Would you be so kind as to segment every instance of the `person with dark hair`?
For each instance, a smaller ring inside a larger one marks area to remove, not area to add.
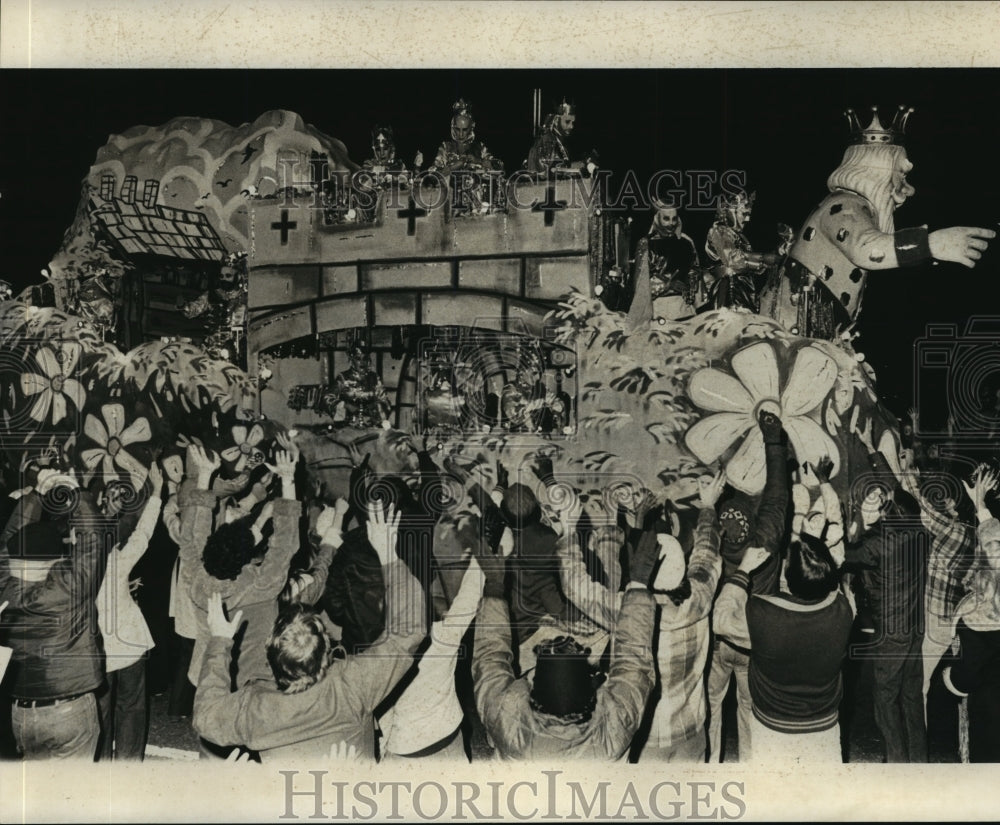
[[[541,506],[532,489],[524,483],[514,483],[504,490],[499,509],[505,523],[510,526],[514,536],[514,552],[508,564],[512,632],[518,645],[532,637],[549,620],[562,625],[571,620],[571,607],[561,589],[559,561],[556,549],[558,535],[552,528],[543,522]]]
[[[93,761],[99,744],[100,726],[95,692],[104,682],[104,667],[95,595],[106,566],[105,545],[90,531],[76,530],[83,517],[75,510],[65,514],[53,513],[50,507],[40,507],[37,519],[15,529],[0,547],[0,604],[8,603],[2,619],[2,642],[13,650],[5,681],[12,699],[11,720],[17,750],[27,760],[72,758]],[[10,521],[18,525],[22,518],[20,503]]]
[[[749,545],[764,546],[772,556],[754,575],[753,592],[772,592],[779,574],[781,544],[784,538],[789,496],[789,475],[786,467],[787,453],[780,421],[773,413],[761,410],[758,421],[765,444],[766,481],[758,504],[741,491],[735,491],[718,505],[724,580],[736,572],[745,550]],[[709,762],[722,761],[722,707],[732,679],[736,684],[739,761],[749,761],[752,747],[751,736],[752,702],[749,689],[750,652],[747,639],[745,606],[741,605],[734,609],[731,600],[723,596],[725,589],[720,589],[713,613],[713,652],[706,686],[709,703]]]
[[[623,759],[641,720],[656,677],[652,650],[655,603],[648,589],[658,557],[658,544],[643,546],[632,559],[631,575],[616,622],[608,678],[602,685],[588,658],[590,651],[571,637],[561,636],[540,641],[535,650],[537,661],[533,674],[517,679],[514,672],[510,612],[504,599],[506,560],[484,541],[474,548],[486,581],[477,616],[472,666],[476,706],[488,734],[501,759]]]
[[[867,428],[855,427],[855,432],[868,451],[871,475],[861,489],[860,528],[855,524],[850,528],[845,570],[860,570],[870,602],[875,633],[871,643],[861,655],[873,662],[875,722],[884,739],[887,762],[927,762],[928,747],[923,694],[923,670],[924,604],[929,536],[921,522],[919,504],[900,484],[885,458],[873,445],[870,421]]]
[[[207,613],[208,597],[215,592],[221,592],[231,605],[244,607],[248,619],[240,648],[239,678],[249,677],[263,669],[263,642],[270,630],[274,603],[286,583],[290,559],[299,546],[298,525],[301,504],[296,500],[294,476],[299,453],[289,439],[276,454],[276,466],[271,468],[282,480],[282,498],[266,503],[256,522],[241,518],[212,530],[214,496],[209,485],[213,473],[220,467],[220,458],[197,445],[190,445],[187,456],[187,478],[179,491],[181,580],[180,585],[191,597],[197,610],[199,628],[188,676],[196,686],[202,658],[208,642]],[[262,529],[273,514],[273,534],[264,545]]]
[[[287,607],[277,619],[266,647],[272,676],[253,680],[231,691],[229,668],[234,634],[242,622],[243,610],[226,619],[221,595],[214,593],[209,600],[208,623],[212,633],[195,700],[193,724],[200,735],[222,747],[240,745],[259,752],[263,761],[326,757],[334,744],[354,746],[362,757],[375,758],[374,711],[413,664],[414,654],[425,635],[423,591],[395,552],[400,516],[390,507],[384,514],[381,506],[371,506],[365,529],[384,571],[385,631],[370,649],[337,662],[339,645],[331,638],[321,617],[313,610],[301,605]]]
[[[751,575],[774,556],[767,546],[749,546],[736,572],[727,578],[716,604],[725,600],[731,605],[726,612],[746,611],[746,633],[742,643],[750,650],[749,685],[753,706],[751,726],[752,762],[766,764],[842,762],[838,711],[843,692],[841,669],[853,622],[853,607],[839,585],[838,565],[827,542],[835,545],[842,540],[842,530],[832,519],[832,505],[820,525],[812,524],[807,532],[794,529],[787,547],[783,574],[769,592],[756,592]],[[729,621],[726,630],[739,642],[736,623]],[[812,534],[817,529],[827,540]]]

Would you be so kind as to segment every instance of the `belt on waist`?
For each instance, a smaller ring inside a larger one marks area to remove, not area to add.
[[[92,692],[92,690],[68,696],[50,699],[33,700],[31,699],[13,698],[14,705],[20,708],[34,708],[54,706],[75,700]]]

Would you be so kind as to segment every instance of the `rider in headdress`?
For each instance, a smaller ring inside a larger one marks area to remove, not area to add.
[[[755,276],[777,260],[775,255],[755,253],[743,230],[751,215],[756,193],[749,193],[741,190],[729,195],[721,194],[718,200],[716,219],[708,233],[705,247],[708,257],[715,265],[712,272],[716,280],[711,288],[711,300],[714,307],[742,308],[755,313],[759,311],[758,290]]]
[[[547,118],[539,132],[529,153],[525,168],[530,172],[548,173],[550,169],[574,170],[581,172],[586,168],[592,173],[595,168],[596,152],[591,152],[591,156],[582,161],[572,161],[569,149],[568,140],[575,128],[576,108],[574,104],[567,102],[564,98]]]

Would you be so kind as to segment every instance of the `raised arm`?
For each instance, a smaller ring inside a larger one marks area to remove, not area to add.
[[[583,560],[580,538],[577,528],[581,509],[578,501],[560,512],[561,533],[556,545],[559,560],[561,585],[566,596],[581,612],[605,630],[612,630],[622,603],[621,594],[613,593],[601,583],[592,579]]]
[[[369,542],[376,552],[382,566],[386,589],[385,602],[385,629],[379,639],[362,653],[349,658],[343,665],[345,684],[367,710],[373,710],[391,691],[413,663],[415,651],[426,634],[424,593],[422,587],[396,553],[400,516],[391,505],[384,512],[380,504],[369,505],[369,514],[366,524]]]

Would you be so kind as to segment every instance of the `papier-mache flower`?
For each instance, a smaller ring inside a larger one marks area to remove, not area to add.
[[[732,375],[714,367],[704,368],[693,373],[689,385],[689,398],[699,407],[714,413],[695,423],[684,436],[687,447],[703,464],[712,464],[734,445],[740,445],[726,464],[727,481],[734,487],[750,495],[760,494],[766,481],[765,449],[757,418],[761,410],[767,409],[779,416],[799,463],[808,462],[814,465],[825,456],[834,462],[833,476],[839,471],[840,459],[838,445],[810,415],[820,406],[837,379],[838,369],[833,359],[814,346],[806,346],[798,351],[786,382],[782,389],[778,362],[772,343],[761,341],[737,352],[731,357]]]
[[[71,342],[52,346],[42,345],[35,353],[35,361],[41,373],[22,373],[21,378],[21,389],[25,396],[36,397],[29,414],[31,418],[43,424],[51,411],[52,415],[51,424],[56,425],[67,416],[67,398],[79,409],[83,406],[86,396],[83,385],[72,377],[81,353],[81,345]]]
[[[233,440],[237,443],[235,445],[226,449],[221,452],[222,459],[228,462],[235,462],[234,468],[235,472],[241,472],[249,461],[255,466],[263,460],[263,453],[256,447],[264,438],[263,428],[258,424],[254,424],[248,433],[247,427],[239,425],[232,427]]]
[[[88,413],[84,425],[84,432],[98,447],[81,450],[80,457],[87,471],[85,479],[88,484],[99,464],[105,477],[115,476],[120,469],[129,474],[134,487],[137,491],[146,480],[148,469],[124,448],[130,445],[149,441],[152,435],[149,423],[145,417],[140,417],[127,426],[124,406],[120,404],[107,404],[100,407],[103,421]]]

